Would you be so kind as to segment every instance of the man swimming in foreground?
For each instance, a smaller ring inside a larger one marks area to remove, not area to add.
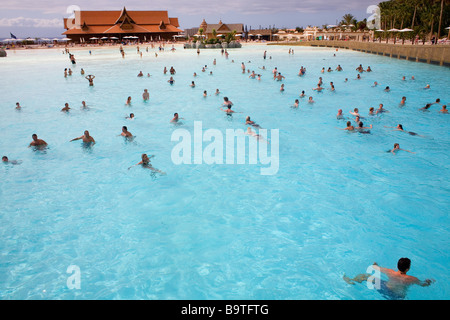
[[[380,287],[376,289],[389,300],[401,300],[406,298],[407,290],[411,285],[416,284],[425,287],[431,285],[435,280],[427,279],[422,281],[415,277],[407,275],[407,273],[410,269],[411,261],[409,258],[399,258],[397,265],[398,271],[378,266],[376,262],[373,263],[374,269],[384,274],[388,277],[387,281],[380,279]],[[353,278],[350,278],[344,275],[343,278],[347,283],[351,284],[360,283],[369,280],[369,277],[374,277],[374,275],[366,274],[360,274]]]

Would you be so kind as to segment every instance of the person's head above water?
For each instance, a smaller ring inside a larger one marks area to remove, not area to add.
[[[411,261],[409,258],[400,258],[398,261],[397,266],[398,270],[403,273],[405,273],[410,269]]]
[[[8,162],[8,157],[7,156],[3,156],[2,159],[3,162]]]

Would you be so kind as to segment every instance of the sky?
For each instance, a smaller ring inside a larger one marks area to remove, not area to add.
[[[274,26],[278,28],[289,28],[337,24],[345,13],[350,13],[359,21],[372,15],[366,11],[370,5],[378,5],[380,0],[253,0],[248,1],[238,0],[150,0],[48,0],[0,0],[0,39],[9,38],[11,33],[19,38],[36,37],[63,37],[63,18],[70,16],[74,7],[83,10],[121,10],[125,6],[127,10],[167,10],[170,17],[178,17],[181,29],[198,27],[204,18],[207,23],[218,23],[220,19],[224,23],[242,23],[251,29],[266,28]]]

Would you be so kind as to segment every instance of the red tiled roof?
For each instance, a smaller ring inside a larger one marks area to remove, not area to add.
[[[123,11],[80,11],[80,22],[86,22],[87,26],[96,25],[113,25],[121,15]],[[127,9],[127,14],[133,19],[136,24],[159,24],[161,20],[166,24],[170,24],[170,22],[167,11],[128,11]]]
[[[86,31],[80,30],[82,29],[76,28],[70,29],[64,32],[63,35],[82,34],[88,35],[93,34],[107,34],[130,33],[174,33],[181,32],[183,31],[171,25],[166,25],[166,29],[159,29],[159,25],[133,25],[135,28],[127,30],[122,30],[118,24],[113,26],[109,25],[104,25],[102,26],[89,26],[89,29]]]

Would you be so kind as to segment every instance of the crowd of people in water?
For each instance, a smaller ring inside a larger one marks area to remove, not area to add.
[[[380,267],[375,262],[374,265],[379,267],[380,271],[388,276],[389,281],[383,283],[383,293],[392,299],[404,299],[406,292],[406,288],[412,284],[417,284],[421,286],[429,286],[433,281],[428,279],[423,281],[406,274],[410,268],[411,261],[407,258],[401,258],[398,262],[398,271]],[[359,108],[354,108],[347,117],[341,108],[337,110],[336,120],[345,122],[345,127],[340,129],[348,132],[364,134],[370,134],[374,128],[372,124],[366,125],[363,121],[370,121],[370,117],[374,117],[389,112],[381,102],[377,108],[370,107],[366,116],[361,114]],[[156,156],[143,153],[139,162],[129,167],[128,169],[138,166],[149,169],[155,173],[165,174],[166,173],[153,167],[150,160]],[[264,139],[259,134],[251,129],[261,129],[260,125],[253,121],[250,116],[246,116],[244,124],[247,128],[246,134],[259,139]],[[73,138],[69,142],[80,140],[88,147],[92,146],[97,142],[86,129],[81,136]],[[220,108],[228,117],[240,112],[233,111],[233,103],[226,95]],[[438,98],[434,102],[426,104],[420,111],[429,111],[432,106],[440,106],[438,112],[442,114],[448,114],[447,108]],[[29,146],[38,149],[46,148],[48,144],[42,139],[38,138],[37,134],[33,134]],[[281,82],[279,91],[284,91],[284,82],[285,77],[275,66],[272,71],[273,81]],[[243,74],[248,74],[249,79],[261,80],[262,75],[247,68],[244,62],[241,62],[241,69]],[[362,274],[352,278],[344,276],[344,280],[350,284],[360,283],[369,279],[370,275]],[[377,72],[369,66],[364,67],[360,64],[355,70],[357,72],[355,80],[360,80],[363,72]],[[394,127],[384,126],[384,127],[418,137],[425,137],[414,132],[405,130],[402,123]],[[173,66],[168,69],[164,67],[163,74],[170,73],[169,85],[174,85],[176,72]],[[343,67],[339,64],[334,68],[322,68],[320,73],[343,72]],[[131,140],[135,137],[124,125],[120,134],[125,139]],[[415,153],[409,150],[400,148],[399,143],[394,143],[392,148],[387,151],[394,154],[400,151]],[[81,68],[81,75],[87,79],[89,86],[94,86],[95,75],[85,75],[85,70]],[[312,90],[319,93],[325,90],[322,77],[319,77],[317,85]],[[300,100],[307,97],[303,89],[291,108],[300,108]],[[170,123],[180,126],[182,118],[178,113],[174,113]],[[2,162],[8,164],[20,164],[21,160],[11,160],[6,156],[2,156]],[[144,89],[142,96],[143,101],[147,101],[151,98],[148,89]],[[298,77],[305,77],[307,73],[306,67],[301,66],[298,73]],[[72,77],[73,71],[67,67],[64,71],[64,77]],[[74,55],[67,51],[70,62],[75,66],[76,60]],[[71,108],[67,102],[60,112],[70,112]],[[315,102],[312,96],[308,96],[306,103],[312,106]],[[336,89],[333,82],[330,82],[328,90],[333,93]],[[403,96],[398,106],[404,106],[407,98]],[[125,102],[126,107],[131,105],[130,95]],[[21,104],[17,101],[15,110],[22,110]],[[135,118],[134,112],[125,118],[131,120]],[[222,48],[222,54],[228,59],[228,52]],[[136,77],[144,77],[144,73],[140,70]],[[125,59],[125,52],[121,46],[120,53]],[[423,89],[427,90],[432,89],[428,83]],[[82,108],[87,108],[86,102],[82,100]],[[202,72],[207,72],[208,66],[202,67]],[[267,51],[264,51],[263,60],[267,59]],[[195,88],[195,82],[191,81],[190,87]],[[390,87],[386,86],[384,91],[389,93]],[[222,93],[216,88],[215,96]],[[289,54],[294,54],[294,50],[289,49]],[[266,70],[266,66],[261,66],[260,70]],[[372,87],[380,85],[375,81]],[[207,97],[207,92],[203,91],[203,96]],[[138,46],[137,52],[142,56]],[[198,75],[194,71],[193,78]],[[406,81],[406,77],[402,77],[402,81]],[[216,65],[215,58],[212,65]],[[151,77],[149,72],[146,77]],[[413,75],[410,80],[415,80]],[[349,82],[347,77],[344,82]],[[159,51],[163,50],[160,45]],[[196,54],[200,54],[199,49]]]
[[[372,123],[368,126],[362,123],[372,116],[390,112],[380,103],[377,109],[370,107],[368,113],[369,118],[361,115],[358,108],[354,108],[354,110],[349,112],[352,117],[345,116],[342,109],[338,109],[336,119],[345,121],[345,127],[340,129],[349,132],[353,132],[363,134],[370,134],[373,127]],[[421,111],[428,111],[434,105],[440,105],[439,113],[448,114],[447,106],[442,104],[439,98],[432,103],[428,103],[423,107],[418,109]],[[285,90],[283,81],[285,77],[276,67],[272,70],[273,80],[281,83],[279,91],[281,92]],[[230,116],[237,112],[232,109],[233,103],[225,96],[222,105],[220,109]],[[248,73],[250,79],[261,80],[261,74],[246,68],[245,63],[241,62],[241,69],[243,74]],[[170,73],[170,78],[166,81],[171,85],[175,85],[175,79],[176,71],[172,65],[169,70],[164,66],[163,74]],[[95,141],[86,129],[83,136],[72,140],[82,140],[84,144],[93,145]],[[360,80],[363,72],[373,72],[372,68],[368,65],[365,69],[360,63],[355,70],[357,73],[355,80]],[[36,134],[33,134],[30,147],[44,147],[48,145],[44,140],[38,139]],[[162,171],[153,168],[144,153],[140,163],[143,167],[151,169],[158,173]],[[339,63],[335,68],[330,67],[321,69],[320,73],[340,72],[344,70]],[[319,77],[317,86],[311,89],[319,94],[325,90],[322,77]],[[424,137],[412,131],[405,131],[402,124],[398,124],[393,130],[404,132],[412,136]],[[94,86],[94,82],[95,76],[90,74],[86,76],[83,67],[80,72],[88,81],[89,86]],[[396,142],[391,150],[387,151],[395,154],[400,151],[414,152],[401,148]],[[262,128],[252,120],[248,115],[244,124],[256,128]],[[68,54],[70,62],[74,65],[76,64],[75,56],[66,49],[63,53]],[[133,137],[124,125],[121,135],[128,139]],[[147,101],[151,98],[148,89],[144,89],[142,96],[143,101]],[[301,66],[298,73],[298,77],[303,77],[307,74],[306,67]],[[72,76],[73,72],[70,68],[64,68],[64,77],[68,77]],[[176,112],[170,123],[179,124],[180,118]],[[261,139],[261,136],[252,131],[248,126],[247,134]],[[300,108],[300,100],[296,98],[291,108]],[[63,112],[70,112],[69,104],[65,102],[65,106],[60,110]],[[328,91],[333,92],[336,90],[333,82],[330,82]],[[227,60],[229,55],[226,49],[222,49],[221,53]],[[315,102],[312,96],[308,96],[307,104],[314,104]],[[406,98],[404,95],[398,105],[404,106],[406,102]],[[304,89],[299,96],[300,99],[307,98]],[[131,106],[131,97],[129,96],[124,105]],[[125,52],[121,46],[119,50],[123,58],[125,58]],[[5,155],[2,162],[8,163],[12,163]],[[16,104],[16,110],[23,109],[18,101]],[[144,77],[144,73],[140,70],[136,77]],[[208,65],[202,66],[202,72],[207,72]],[[87,109],[86,102],[82,100],[82,108]],[[134,119],[134,113],[130,113],[127,119]],[[431,88],[429,84],[425,84],[424,90],[428,90]],[[266,49],[263,54],[263,59],[266,60],[267,54]],[[390,87],[386,86],[384,92],[390,92]],[[191,81],[190,87],[195,88],[195,82]],[[215,95],[221,94],[220,90],[216,88]],[[160,45],[158,50],[163,51],[165,47]],[[375,81],[372,87],[377,87],[379,83]],[[138,45],[137,52],[143,57]],[[289,49],[289,54],[294,54],[294,50]],[[207,91],[204,91],[202,96],[207,97]],[[260,70],[266,70],[265,66],[261,66]],[[404,75],[401,80],[406,82],[406,78]],[[213,65],[216,65],[216,59],[213,59]],[[194,72],[193,76],[194,78],[198,75]],[[410,80],[416,80],[413,75]],[[151,77],[150,73],[147,73],[147,77]],[[345,78],[344,82],[348,82],[348,78]],[[173,45],[171,51],[175,51]],[[197,50],[197,54],[200,54],[200,50]],[[93,53],[89,51],[90,56]],[[146,50],[148,53],[148,46]],[[20,162],[15,161],[16,164]]]

